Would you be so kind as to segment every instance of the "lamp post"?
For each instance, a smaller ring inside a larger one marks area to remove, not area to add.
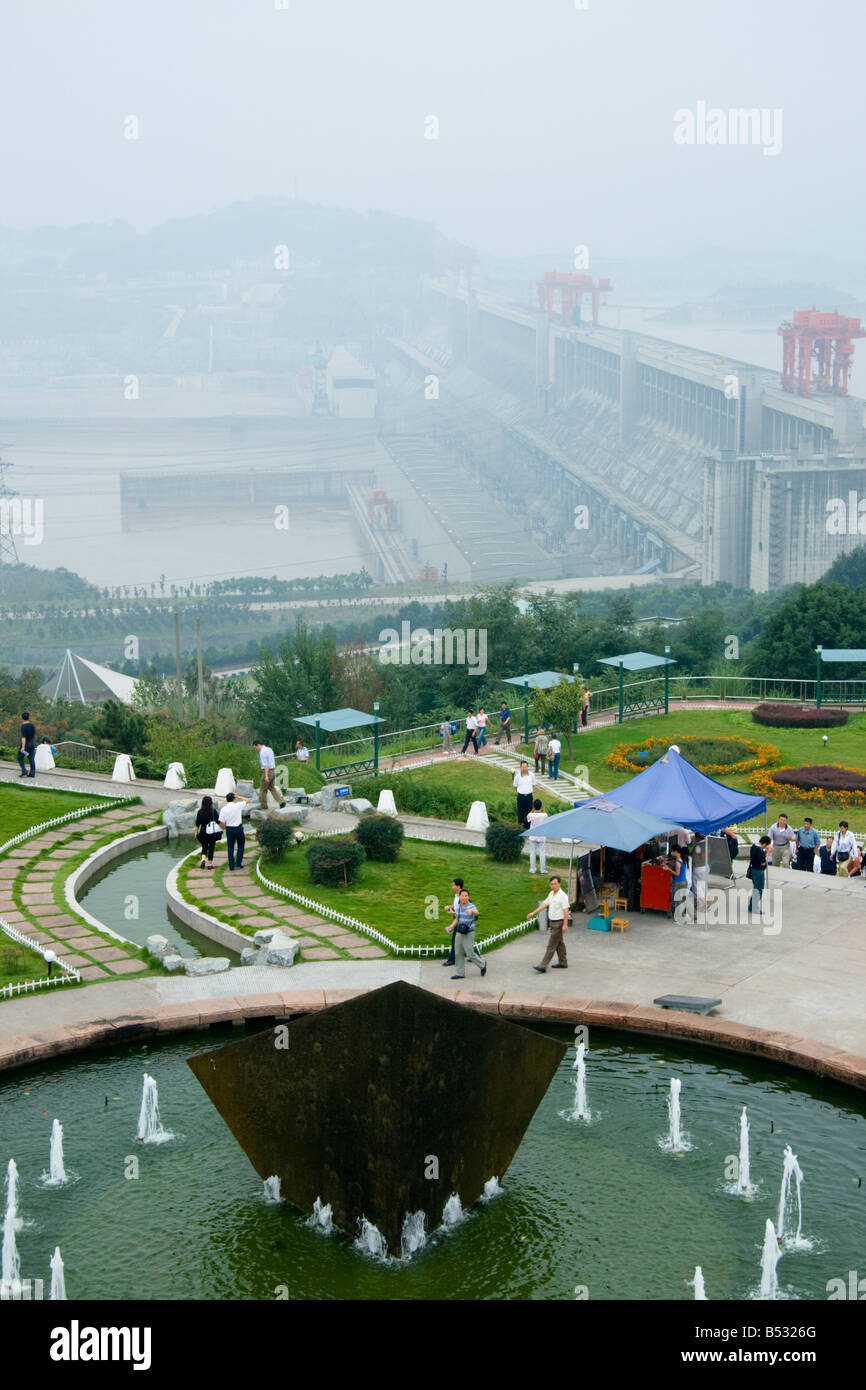
[[[821,707],[822,683],[822,662],[823,644],[816,647],[817,661],[816,705],[819,710]]]
[[[52,971],[53,965],[56,961],[57,957],[54,951],[50,949],[47,949],[42,952],[43,958],[48,967],[48,978],[52,978]]]
[[[378,722],[374,724],[374,775],[378,776],[379,742],[379,729]],[[379,711],[380,706],[378,700],[373,702],[373,713],[378,721]]]
[[[619,719],[618,721],[621,725],[624,721],[624,670],[623,663],[620,659],[619,664]]]
[[[665,714],[669,714],[669,671],[670,645],[666,644],[664,648],[665,662],[665,668],[664,672],[665,678]]]
[[[578,683],[579,667],[579,662],[573,662],[573,675],[574,683]],[[580,726],[579,716],[573,720],[573,734],[579,734]]]
[[[524,709],[524,743],[528,744],[529,740],[529,683],[527,679],[524,683],[525,698]]]
[[[317,716],[315,720],[316,740],[316,766],[317,772],[320,772],[321,727],[320,726],[320,720]]]

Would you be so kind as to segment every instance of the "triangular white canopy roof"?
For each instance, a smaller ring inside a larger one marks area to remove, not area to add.
[[[136,683],[135,679],[73,653],[68,648],[60,667],[40,688],[40,695],[49,701],[76,702],[87,704],[101,704],[112,699],[127,705],[131,705]]]

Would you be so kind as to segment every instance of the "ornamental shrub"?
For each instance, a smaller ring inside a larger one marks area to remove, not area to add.
[[[792,786],[804,790],[817,789],[866,792],[866,775],[853,769],[832,765],[816,765],[797,768],[786,768],[773,771],[772,778],[775,783]]]
[[[523,827],[515,822],[494,821],[488,827],[485,834],[485,840],[488,854],[498,862],[514,862],[520,858],[523,847]]]
[[[353,839],[348,837],[318,840],[307,850],[307,860],[312,881],[329,887],[348,887],[355,881],[365,857],[364,848]]]
[[[296,826],[291,822],[275,816],[270,816],[265,820],[259,823],[256,833],[257,840],[263,852],[263,858],[268,861],[277,862],[281,860],[286,849],[293,845]]]
[[[383,815],[369,812],[360,818],[355,832],[356,840],[363,848],[367,858],[376,862],[394,862],[398,858],[404,836],[403,826],[393,816]]]
[[[801,728],[828,728],[847,724],[849,717],[848,711],[843,708],[804,706],[764,703],[755,707],[752,711],[752,721],[767,726]]]

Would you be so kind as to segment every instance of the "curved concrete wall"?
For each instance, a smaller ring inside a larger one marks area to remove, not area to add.
[[[252,938],[214,917],[191,905],[182,897],[177,883],[179,871],[184,861],[182,860],[169,873],[166,880],[166,893],[168,905],[174,915],[187,926],[224,947],[238,953],[246,947],[253,946]],[[200,852],[196,850],[186,857],[197,857]]]
[[[96,851],[79,866],[67,879],[65,885],[65,897],[71,911],[96,930],[137,948],[137,944],[126,938],[86,911],[78,900],[78,894],[95,875],[115,860],[142,846],[165,839],[168,834],[167,827],[158,826],[122,837]]]

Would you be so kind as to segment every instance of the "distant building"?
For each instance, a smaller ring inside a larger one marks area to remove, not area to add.
[[[376,417],[378,398],[376,376],[373,370],[365,366],[345,349],[340,347],[335,350],[329,361],[327,369],[327,391],[330,413],[337,417],[347,419],[372,419]]]
[[[711,584],[720,581],[762,592],[795,583],[815,583],[838,556],[866,543],[866,449],[835,454],[830,443],[820,455],[810,452],[742,456],[727,451],[705,461],[702,583]]]
[[[67,649],[61,665],[40,688],[39,695],[48,702],[72,703],[77,702],[88,705],[101,705],[110,699],[131,706],[134,691],[137,683],[135,679],[77,655]]]

